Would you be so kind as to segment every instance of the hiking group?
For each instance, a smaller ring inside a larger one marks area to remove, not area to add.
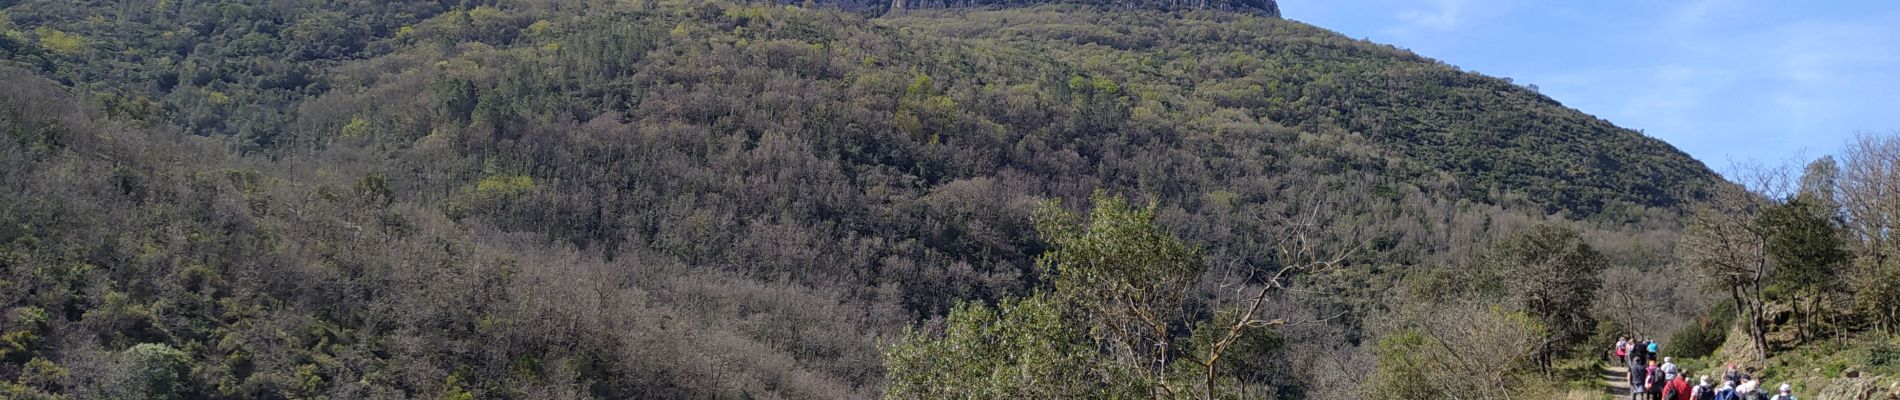
[[[1790,384],[1781,384],[1775,394],[1770,395],[1760,381],[1753,377],[1753,367],[1746,371],[1738,370],[1734,364],[1729,364],[1721,376],[1720,386],[1712,386],[1708,375],[1699,376],[1695,384],[1689,384],[1688,371],[1676,365],[1671,357],[1662,357],[1658,360],[1660,346],[1657,342],[1647,339],[1637,341],[1626,337],[1619,339],[1612,351],[1612,362],[1628,366],[1627,378],[1630,385],[1630,400],[1796,400]]]

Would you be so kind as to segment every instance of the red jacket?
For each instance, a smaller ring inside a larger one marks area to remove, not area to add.
[[[1681,375],[1667,382],[1664,387],[1663,392],[1663,400],[1690,400],[1693,392],[1693,387]]]

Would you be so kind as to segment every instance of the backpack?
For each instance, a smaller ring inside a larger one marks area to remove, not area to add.
[[[1694,400],[1712,400],[1713,396],[1713,389],[1706,385],[1698,385],[1693,388],[1691,399]]]
[[[1736,400],[1736,396],[1733,388],[1725,390],[1720,390],[1715,393],[1713,400]]]

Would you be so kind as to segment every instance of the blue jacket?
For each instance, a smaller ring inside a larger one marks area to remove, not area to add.
[[[1734,389],[1732,388],[1724,388],[1716,390],[1714,397],[1715,400],[1736,400],[1736,395]]]

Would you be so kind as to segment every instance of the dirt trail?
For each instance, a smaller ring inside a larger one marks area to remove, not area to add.
[[[1629,399],[1629,383],[1627,382],[1626,367],[1617,365],[1599,364],[1598,369],[1598,376],[1602,389],[1598,390],[1578,388],[1571,389],[1562,395],[1561,400],[1624,400]]]
[[[1601,370],[1599,374],[1605,381],[1607,385],[1606,393],[1615,398],[1628,398],[1630,390],[1630,384],[1627,377],[1627,367],[1619,365],[1610,365],[1606,368]]]

